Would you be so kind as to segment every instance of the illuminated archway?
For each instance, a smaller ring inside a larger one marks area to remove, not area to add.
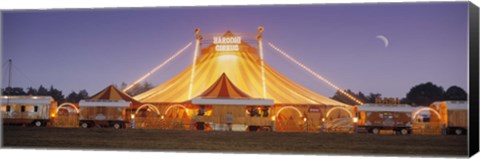
[[[328,111],[327,110],[326,118],[328,118],[331,112],[333,112],[335,110],[343,110],[347,112],[349,114],[350,118],[353,118],[354,117],[351,111],[347,109],[344,107],[335,107],[333,108]]]
[[[275,131],[286,132],[296,132],[303,131],[304,129],[303,125],[306,119],[301,111],[297,108],[293,106],[285,106],[278,109],[278,110],[275,114],[275,115],[272,119],[274,122],[274,129]],[[287,114],[284,114],[286,110],[292,110],[294,111],[290,113],[287,111]],[[298,116],[298,117],[295,116],[299,115]]]
[[[150,104],[144,104],[142,105],[138,108],[137,109],[135,112],[135,114],[136,116],[138,112],[142,109],[148,107],[148,108],[152,108],[157,114],[157,115],[161,115],[160,112],[154,105]]]
[[[169,129],[184,130],[191,129],[193,125],[193,124],[190,117],[189,110],[188,108],[181,104],[175,104],[168,106],[161,118],[164,120],[162,120],[165,124],[164,128]]]
[[[441,119],[441,116],[439,112],[434,109],[429,107],[424,107],[426,108],[422,108],[415,111],[412,117],[412,120],[414,120],[418,117],[416,117],[418,114],[419,113],[422,111],[426,111],[429,110],[434,112],[438,118],[439,119]]]
[[[281,108],[280,108],[275,115],[275,117],[279,117],[277,116],[281,113],[280,112],[286,109],[292,109],[296,111],[298,113],[299,117],[303,117],[302,113],[298,108],[291,106],[286,106]]]
[[[171,108],[178,107],[182,108],[183,109],[184,109],[187,114],[188,115],[189,115],[189,111],[188,110],[184,105],[178,104],[173,104],[175,105],[170,105],[166,110],[164,114],[168,114],[168,112],[169,112]]]
[[[79,116],[80,112],[79,110],[74,104],[70,103],[64,103],[62,104],[56,108],[55,113],[51,115],[52,119],[52,121],[51,123],[53,127],[78,127],[79,120]],[[67,110],[67,115],[59,114],[61,115],[58,114],[61,109],[65,109]],[[74,115],[69,112],[70,109],[66,109],[69,108],[69,107],[73,108],[75,112],[75,114]]]
[[[79,110],[74,104],[70,103],[64,103],[59,106],[57,108],[55,112],[56,115],[60,109],[64,107],[70,106],[70,107],[74,108],[74,109],[78,115],[80,112]]]

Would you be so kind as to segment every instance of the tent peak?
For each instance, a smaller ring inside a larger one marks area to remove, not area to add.
[[[222,35],[225,37],[232,37],[236,36],[232,31],[228,30],[227,30],[225,34]]]
[[[251,98],[250,96],[239,89],[228,77],[224,71],[221,76],[205,91],[197,97],[216,98]]]

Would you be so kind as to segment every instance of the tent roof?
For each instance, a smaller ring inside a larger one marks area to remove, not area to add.
[[[217,80],[223,74],[228,75],[228,80],[235,84],[236,89],[242,90],[233,92],[243,92],[252,98],[262,99],[267,98],[273,100],[275,104],[292,104],[297,105],[302,104],[317,105],[340,106],[350,106],[346,104],[321,95],[306,88],[290,79],[277,71],[266,62],[264,64],[264,79],[262,76],[261,58],[258,54],[258,49],[249,45],[244,40],[238,45],[239,51],[220,51],[216,50],[216,44],[211,44],[201,49],[201,52],[195,62],[195,72],[192,72],[193,65],[189,66],[180,73],[154,88],[135,96],[136,100],[146,103],[179,103],[192,100],[194,98],[205,93]],[[227,32],[224,36],[228,37],[235,34]],[[264,91],[262,82],[264,81],[266,86]]]
[[[96,94],[90,97],[89,100],[120,100],[129,101],[133,103],[131,104],[141,104],[141,103],[131,97],[127,94],[117,89],[115,86],[111,85],[110,85]]]
[[[207,98],[251,98],[250,96],[242,91],[232,83],[225,73],[222,73],[222,74],[208,89],[198,96],[198,97]]]

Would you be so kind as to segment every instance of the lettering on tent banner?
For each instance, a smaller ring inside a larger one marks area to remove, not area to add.
[[[213,43],[216,44],[215,49],[217,51],[239,51],[239,45],[237,45],[241,43],[241,37],[213,37]]]

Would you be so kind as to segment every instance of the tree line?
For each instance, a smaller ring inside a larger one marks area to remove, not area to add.
[[[453,86],[449,87],[446,91],[440,86],[435,85],[431,82],[426,82],[413,86],[406,95],[406,96],[401,98],[400,103],[403,104],[408,104],[414,106],[427,106],[436,101],[449,100],[467,100],[467,95],[466,91],[461,88],[457,86]],[[360,91],[357,94],[349,89],[346,89],[345,92],[351,95],[364,103],[375,103],[375,99],[378,97],[382,97],[382,94],[378,93],[371,93],[367,94],[367,95]],[[356,103],[344,95],[338,90],[331,98],[344,103],[352,105],[358,105]]]
[[[10,87],[2,88],[2,95],[21,96],[25,96],[29,95],[34,96],[50,96],[56,101],[60,104],[66,102],[78,103],[81,99],[89,98],[88,97],[88,92],[84,89],[77,92],[73,91],[67,96],[65,97],[63,94],[63,92],[57,89],[52,86],[51,85],[49,89],[46,88],[42,85],[40,85],[38,89],[32,87],[28,87],[25,91],[23,88],[19,87]]]
[[[142,83],[139,83],[135,85],[130,89],[126,91],[127,94],[131,96],[135,96],[151,89],[155,87],[154,86],[153,84],[146,81]],[[115,86],[121,90],[123,90],[128,87],[127,83],[123,82],[118,87],[117,85]]]
[[[435,85],[431,81],[413,86],[407,94],[400,101],[401,104],[407,104],[415,106],[424,106],[429,105],[435,101],[448,100],[467,100],[467,92],[458,86],[452,86],[445,90],[440,86]],[[65,102],[78,103],[81,99],[85,99],[89,97],[88,92],[84,89],[80,90],[77,92],[73,91],[65,97],[62,92],[52,86],[48,89],[41,85],[38,89],[29,86],[26,90],[20,87],[10,87],[2,88],[2,95],[12,95],[21,96],[25,95],[42,96],[50,96],[60,104]],[[375,103],[376,98],[382,97],[382,93],[371,93],[365,94],[360,91],[357,94],[349,89],[344,90],[344,91],[364,103]],[[149,90],[155,86],[151,83],[147,82],[143,82],[136,85],[126,92],[129,96],[134,96]],[[331,98],[346,104],[357,105],[356,103],[338,91]],[[121,85],[116,87],[122,90],[128,86],[124,81]]]
[[[50,96],[56,101],[60,104],[66,102],[74,103],[78,103],[80,100],[89,98],[88,92],[84,89],[77,91],[79,92],[73,91],[66,96],[63,93],[63,92],[52,86],[48,89],[41,85],[37,88],[29,87],[25,89],[21,87],[7,87],[1,89],[2,95],[19,96],[25,96],[29,95],[34,96]],[[128,91],[126,93],[131,96],[134,96],[144,92],[154,87],[152,83],[147,82],[143,82],[134,86]],[[122,90],[128,86],[124,81],[120,86],[121,87],[115,86],[121,90]]]

